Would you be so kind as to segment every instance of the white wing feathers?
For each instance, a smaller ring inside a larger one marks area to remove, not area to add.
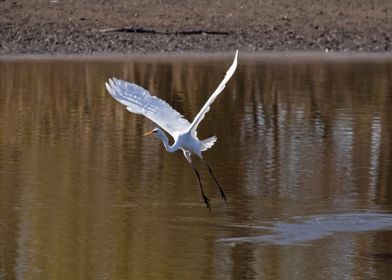
[[[204,118],[206,113],[210,110],[210,105],[214,102],[218,95],[222,92],[225,87],[226,83],[227,83],[234,73],[237,67],[237,64],[238,50],[237,50],[232,64],[226,73],[226,74],[224,78],[218,86],[217,88],[212,94],[208,100],[196,116],[193,121],[190,128],[190,129],[194,135],[195,134],[197,128],[200,123]]]
[[[190,126],[190,122],[187,120],[167,103],[155,96],[151,96],[149,92],[143,88],[135,84],[114,78],[109,80],[109,82],[105,84],[107,90],[112,96],[116,100],[127,107],[128,111],[143,115],[148,118],[173,136],[177,134],[178,132],[187,130]]]
[[[201,121],[203,120],[205,115],[209,110],[211,105],[217,97],[224,89],[226,84],[234,73],[237,67],[238,50],[237,50],[232,64],[226,73],[225,77],[193,120],[192,124],[187,120],[167,103],[155,96],[151,96],[147,90],[135,84],[114,78],[109,80],[105,85],[107,90],[112,96],[116,100],[127,107],[128,111],[145,116],[155,123],[174,137],[180,132],[191,131],[194,136],[196,136],[196,130]]]

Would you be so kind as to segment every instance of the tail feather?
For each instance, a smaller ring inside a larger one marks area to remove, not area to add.
[[[217,137],[215,136],[212,137],[201,141],[202,145],[201,143],[201,151],[204,151],[212,147],[213,146],[217,139]]]

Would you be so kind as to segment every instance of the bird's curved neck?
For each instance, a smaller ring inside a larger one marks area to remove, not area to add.
[[[164,134],[161,130],[159,134],[158,133],[158,138],[160,139],[163,144],[165,148],[168,152],[174,152],[176,149],[174,144],[171,146],[170,146],[168,138],[165,133]]]

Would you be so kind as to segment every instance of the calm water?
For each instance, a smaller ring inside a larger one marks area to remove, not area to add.
[[[153,124],[142,117],[130,114],[104,91],[104,82],[112,76],[136,82],[167,101],[188,118],[193,118],[221,79],[233,56],[162,58],[157,57],[91,60],[0,60],[0,279],[390,279],[392,265],[392,59],[361,60],[329,58],[253,57],[240,55],[238,69],[224,92],[215,102],[200,127],[199,136],[203,139],[217,134],[218,142],[205,155],[229,196],[229,203],[225,206],[206,168],[196,160],[212,204],[212,213],[206,209],[200,195],[196,177],[181,153],[167,154],[157,139],[142,136]]]

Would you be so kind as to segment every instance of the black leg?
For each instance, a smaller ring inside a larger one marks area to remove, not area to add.
[[[221,196],[225,203],[226,205],[227,201],[227,198],[224,192],[222,187],[220,185],[212,170],[205,160],[203,158],[203,161],[207,167],[215,182],[219,189]]]
[[[199,173],[195,167],[194,167],[192,163],[191,164],[191,165],[196,174],[198,179],[201,192],[202,196],[207,208],[208,208],[210,212],[211,211],[210,200],[205,194],[202,186],[201,179]]]

